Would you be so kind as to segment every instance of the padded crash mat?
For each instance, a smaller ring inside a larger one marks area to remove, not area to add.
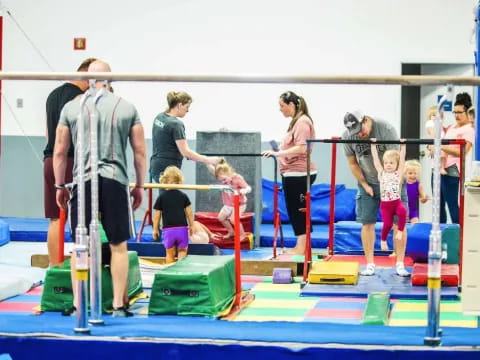
[[[194,220],[198,221],[204,225],[213,233],[220,233],[224,235],[228,232],[218,219],[218,213],[212,212],[196,212]],[[254,213],[250,212],[244,212],[240,217],[240,221],[244,228],[245,232],[253,232],[253,221]]]
[[[51,268],[46,272],[41,302],[41,311],[61,311],[71,307],[73,303],[73,297],[70,270],[70,260],[66,260],[63,264]],[[136,252],[128,251],[129,260],[128,291],[129,298],[143,291],[138,257]],[[102,268],[102,275],[101,279],[102,285],[102,308],[104,312],[112,309],[113,292],[110,267],[106,266]]]
[[[149,306],[149,314],[199,315],[208,316],[215,316],[229,305],[235,296],[235,283],[234,272],[235,268],[233,256],[211,256],[189,255],[173,265],[156,273],[152,288]]]
[[[359,262],[325,261],[312,262],[312,267],[308,275],[308,282],[316,284],[356,284],[358,279],[359,267]]]
[[[391,298],[427,299],[427,287],[413,286],[409,277],[402,277],[397,275],[395,268],[384,269],[377,267],[373,276],[359,276],[357,285],[338,285],[316,284],[307,283],[301,291],[301,296],[338,296],[361,297],[367,297],[370,292],[384,292],[389,293]],[[458,289],[455,287],[442,288],[441,299],[458,299]]]
[[[441,286],[458,286],[459,282],[459,266],[455,264],[441,264]],[[427,286],[428,274],[428,264],[416,263],[413,268],[411,279],[412,285],[417,286]]]

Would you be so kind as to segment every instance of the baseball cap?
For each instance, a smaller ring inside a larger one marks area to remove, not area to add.
[[[350,136],[358,134],[360,132],[362,125],[361,123],[365,115],[364,114],[361,110],[356,110],[352,112],[347,112],[344,117],[344,124],[347,129]]]

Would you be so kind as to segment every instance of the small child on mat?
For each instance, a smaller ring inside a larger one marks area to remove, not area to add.
[[[430,198],[425,194],[424,189],[422,185],[419,181],[421,169],[421,163],[417,160],[409,160],[405,162],[405,176],[408,199],[408,210],[410,223],[414,224],[419,222],[419,203],[426,203]]]
[[[192,232],[193,222],[193,217],[191,207],[191,203],[187,195],[178,189],[168,189],[165,191],[161,192],[154,205],[155,212],[153,222],[153,236],[154,240],[158,239],[159,233],[160,220],[162,220],[162,233],[163,241],[166,251],[166,264],[175,262],[175,256],[177,252],[179,260],[187,256],[189,236]],[[169,166],[164,171],[160,179],[160,184],[182,184],[184,180],[182,173],[176,166]]]
[[[376,139],[372,137],[371,151],[375,167],[377,171],[380,184],[380,207],[383,223],[383,227],[381,233],[381,247],[382,251],[388,251],[387,238],[389,233],[393,226],[395,214],[398,218],[397,231],[394,238],[394,242],[401,241],[406,223],[407,211],[401,199],[401,193],[404,170],[406,147],[405,143],[400,145],[400,152],[396,150],[387,150],[384,154],[381,162],[378,154],[377,147],[375,143]],[[401,261],[396,264],[396,271],[399,276],[410,276]]]
[[[243,177],[239,174],[228,164],[224,158],[221,158],[219,162],[216,166],[212,165],[207,165],[209,170],[221,184],[230,186],[232,189],[240,194],[240,215],[244,213],[247,203],[247,199],[246,194],[251,193],[251,187],[246,182]],[[230,191],[222,191],[222,196],[223,206],[218,215],[218,219],[227,230],[227,234],[223,236],[224,239],[228,239],[234,237],[234,230],[233,226],[234,222],[234,194]],[[240,235],[242,238],[245,232],[242,224],[240,224]]]

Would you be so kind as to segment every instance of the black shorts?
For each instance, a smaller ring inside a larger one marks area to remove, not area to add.
[[[122,184],[117,181],[99,176],[99,217],[110,244],[119,244],[135,236],[133,210],[131,206],[129,189],[127,185]],[[78,220],[77,211],[77,199],[78,201],[77,191],[78,187],[75,185],[72,191],[72,196],[69,203],[69,219],[72,236],[74,238]],[[91,181],[87,181],[85,185],[85,225],[88,233],[91,216]]]

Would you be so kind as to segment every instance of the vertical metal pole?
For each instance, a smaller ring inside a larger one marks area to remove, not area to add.
[[[77,333],[90,333],[87,321],[87,292],[88,270],[88,242],[87,229],[85,223],[85,165],[84,152],[85,136],[84,131],[86,127],[84,123],[84,116],[83,109],[87,100],[91,95],[89,90],[86,91],[80,102],[80,113],[77,122],[77,145],[76,143],[78,176],[77,187],[77,212],[78,217],[77,226],[75,234],[75,244],[74,248],[75,258],[75,269],[74,276],[76,280],[76,289],[77,307],[76,311],[77,319],[77,325],[73,331]]]
[[[235,283],[236,293],[234,303],[235,308],[240,308],[242,287],[241,284],[241,266],[240,237],[240,213],[239,211],[240,197],[239,193],[235,192],[234,197],[234,242],[235,264]]]
[[[311,142],[307,139],[306,146],[306,151],[307,159],[306,163],[307,167],[306,188],[306,193],[305,197],[306,205],[305,212],[306,220],[305,237],[306,235],[305,244],[304,260],[303,277],[303,282],[305,283],[307,279],[309,266],[309,262],[311,261],[311,225],[310,202],[310,180],[311,158],[310,150],[311,146]]]
[[[331,163],[330,198],[329,228],[328,247],[328,255],[333,257],[334,251],[334,237],[335,215],[335,208],[336,186],[336,167],[337,147],[337,143],[333,142],[332,144]],[[332,139],[339,139],[339,137],[332,137]]]
[[[98,325],[104,323],[102,316],[101,276],[101,245],[99,225],[99,200],[98,155],[98,142],[99,112],[97,107],[99,99],[104,95],[105,86],[97,91],[93,102],[94,108],[91,114],[90,135],[91,191],[91,207],[90,238],[90,266],[91,270],[90,277],[90,303],[91,315],[89,321],[90,324]],[[95,82],[91,81],[91,87],[95,86]]]
[[[462,144],[460,144],[460,163],[459,190],[460,194],[459,205],[459,231],[460,229],[459,236],[459,284],[462,285],[462,280],[463,246],[464,210],[464,198],[465,188],[464,184],[465,178],[465,140],[462,139]]]
[[[432,228],[429,240],[428,265],[428,325],[424,341],[425,345],[438,346],[441,342],[439,329],[440,315],[441,279],[441,260],[442,252],[441,248],[440,213],[440,169],[441,141],[441,134],[442,122],[440,113],[446,102],[451,100],[453,96],[453,87],[448,84],[446,93],[441,99],[437,108],[437,120],[435,124],[434,153],[433,189],[432,210]]]

